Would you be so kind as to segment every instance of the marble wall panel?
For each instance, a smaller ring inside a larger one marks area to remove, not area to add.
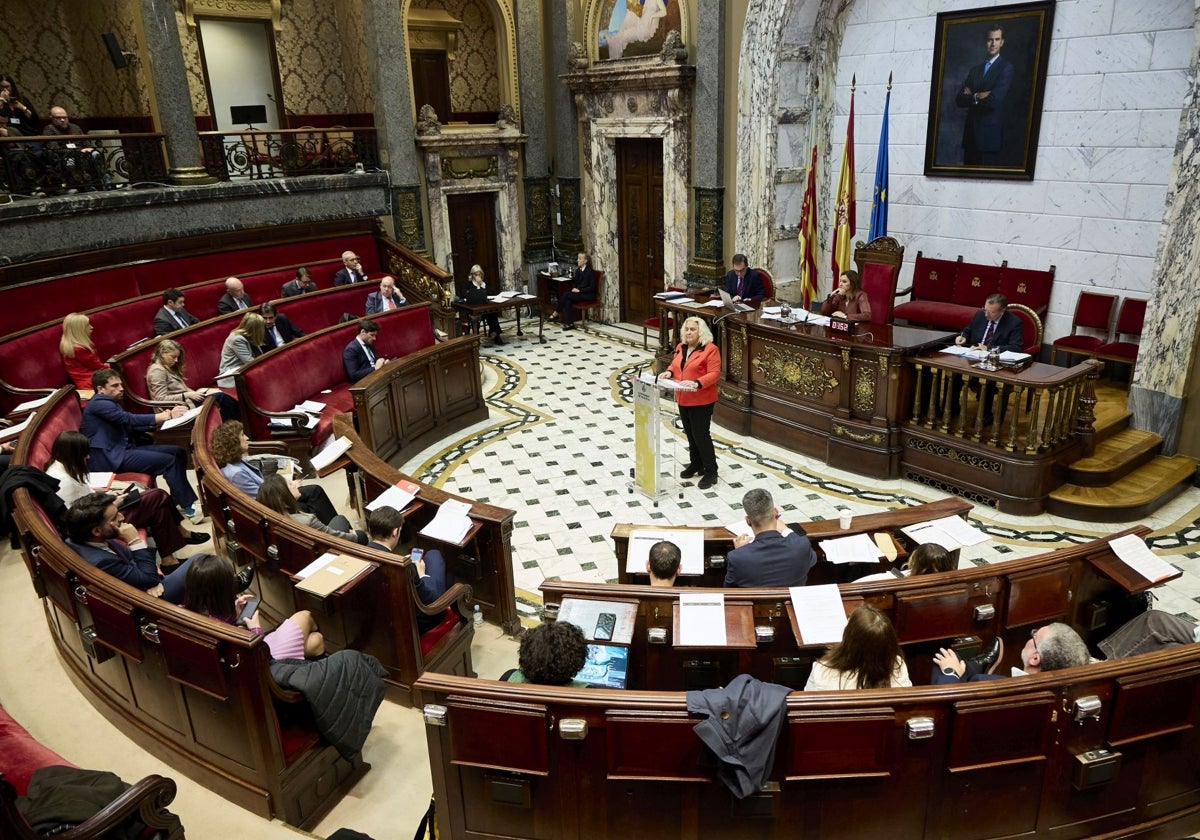
[[[1140,146],[1153,147],[1161,145],[1161,138],[1179,131],[1180,125],[1180,113],[1178,109],[1162,109],[1160,110],[1146,110],[1142,111],[1139,131],[1136,144]]]
[[[1070,39],[1065,45],[1062,73],[1069,75],[1080,74],[1134,72],[1149,69],[1153,47],[1153,32],[1141,32],[1136,34],[1126,34],[1102,35]]]
[[[1045,116],[1041,124],[1040,142],[1048,145],[1065,146],[1086,143],[1091,146],[1108,146],[1129,147],[1138,145],[1138,139],[1142,121],[1139,113],[1131,111],[1074,111],[1052,113]]]
[[[1161,226],[1158,222],[1142,222],[1129,220],[1093,219],[1083,219],[1080,230],[1079,247],[1085,250],[1104,250],[1112,253],[1152,258],[1156,253]]]
[[[1106,219],[1119,219],[1125,217],[1128,202],[1129,184],[1100,184],[1090,185],[1066,183],[1046,196],[1044,207],[1047,214],[1076,217],[1082,216]]]
[[[1194,32],[1190,29],[1156,32],[1154,38],[1154,48],[1149,69],[1156,70],[1171,69],[1187,65],[1194,40]]]
[[[1195,13],[1194,0],[1157,0],[1151,4],[1138,0],[1114,0],[1112,11],[1111,32],[1136,32],[1175,28],[1179,26],[1179,21]]]
[[[1142,185],[1134,184],[1129,186],[1129,192],[1126,209],[1124,214],[1126,218],[1144,221],[1160,221],[1164,212],[1167,187],[1158,185]]]
[[[1186,72],[1182,68],[1175,70],[1149,71],[1142,73],[1133,73],[1106,75],[1098,105],[1102,109],[1141,109],[1146,108],[1159,109],[1177,107],[1183,100],[1187,85]]]
[[[1117,182],[1130,183],[1153,183],[1166,184],[1170,172],[1173,153],[1170,147],[1147,147],[1103,149],[1095,149],[1088,177],[1092,182],[1107,183]]]

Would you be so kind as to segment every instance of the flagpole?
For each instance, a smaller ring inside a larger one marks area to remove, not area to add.
[[[854,97],[856,89],[856,74],[852,78],[849,114],[846,137],[835,205],[835,214],[832,245],[831,266],[835,283],[842,273],[850,267],[850,254],[851,242],[856,230],[855,205],[854,158]]]
[[[888,123],[893,74],[889,73],[886,98],[882,121],[873,194],[869,241],[887,235],[887,225],[888,207],[887,200],[889,169],[888,140]]]

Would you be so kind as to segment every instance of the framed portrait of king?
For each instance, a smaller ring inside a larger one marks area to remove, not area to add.
[[[924,174],[930,176],[1033,180],[1054,12],[1054,0],[1038,2],[942,13],[937,15]]]

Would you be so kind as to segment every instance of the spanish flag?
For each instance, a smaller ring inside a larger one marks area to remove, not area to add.
[[[856,79],[852,77],[852,85],[847,132],[838,187],[833,232],[831,262],[834,285],[841,273],[851,267],[851,242],[856,230],[855,210],[854,155],[854,92],[856,85]]]
[[[817,236],[816,220],[817,216],[816,187],[817,145],[813,144],[811,161],[806,188],[803,199],[799,228],[800,265],[799,270],[801,285],[803,307],[807,310],[813,300],[818,298]]]

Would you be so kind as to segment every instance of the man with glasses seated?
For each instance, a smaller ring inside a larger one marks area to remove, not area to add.
[[[1148,610],[1129,621],[1097,645],[1107,659],[1117,659],[1200,641],[1200,628],[1181,618],[1159,610]],[[1060,622],[1033,629],[1029,640],[1021,651],[1022,669],[1026,674],[1046,672],[1087,664],[1092,660],[1084,640],[1070,627]],[[943,648],[933,657],[934,665],[931,683],[935,684],[1002,679],[1003,675],[986,672],[994,669],[1002,657],[1003,644],[995,645],[991,648],[997,653],[989,662],[987,655],[963,661],[954,651]]]
[[[333,286],[338,286],[361,282],[365,282],[367,278],[361,267],[361,259],[352,251],[347,251],[342,254],[343,267],[336,272],[333,279]]]

